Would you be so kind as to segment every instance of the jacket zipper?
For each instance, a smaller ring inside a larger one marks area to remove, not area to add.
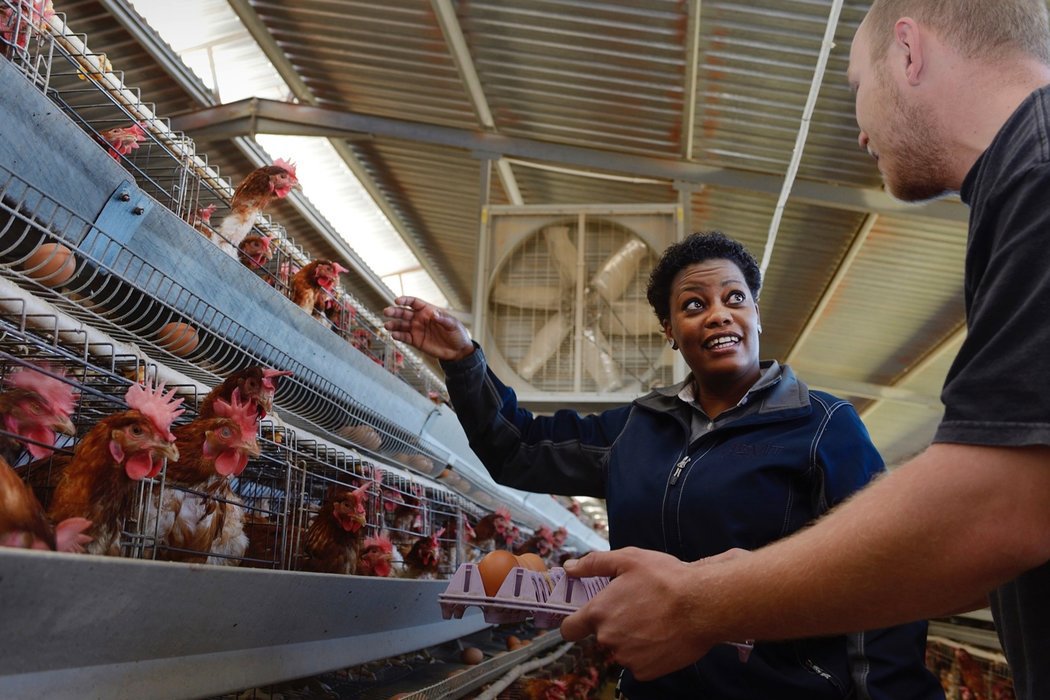
[[[675,466],[669,483],[671,487],[675,485],[680,477],[683,470],[690,460],[690,456],[687,453]]]
[[[830,673],[814,663],[811,659],[805,659],[805,667],[810,671],[821,677],[831,684],[835,689],[841,693],[843,693],[844,689],[837,679]]]

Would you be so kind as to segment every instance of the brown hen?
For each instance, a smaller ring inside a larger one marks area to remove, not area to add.
[[[249,234],[238,246],[238,256],[240,261],[257,275],[265,276],[266,272],[265,267],[273,259],[273,250],[271,246],[271,237],[254,234]]]
[[[75,428],[70,418],[77,397],[71,386],[64,381],[64,372],[47,367],[31,365],[11,372],[5,380],[5,389],[0,395],[0,427],[8,434],[0,436],[0,456],[10,465],[16,464],[23,451],[28,451],[33,459],[40,459],[51,455],[56,439],[56,433],[75,435]]]
[[[305,557],[303,566],[304,570],[316,572],[350,574],[355,573],[367,519],[367,501],[371,484],[366,483],[357,488],[340,484],[329,486],[322,506],[305,533],[303,547]]]
[[[125,397],[130,409],[100,421],[79,441],[69,463],[59,478],[48,511],[53,522],[60,522],[66,518],[81,517],[91,520],[92,526],[87,532],[94,540],[85,547],[87,553],[119,555],[121,534],[132,504],[132,497],[138,481],[156,476],[162,468],[164,458],[173,461],[179,457],[170,428],[171,422],[183,412],[177,408],[183,399],[174,399],[174,390],[165,396],[162,385],[155,390],[148,390],[136,384],[130,387]]]
[[[274,398],[280,377],[293,375],[291,371],[269,369],[260,365],[256,365],[232,373],[220,384],[212,389],[201,403],[198,414],[202,418],[216,417],[215,402],[220,399],[228,403],[232,402],[235,389],[239,391],[239,401],[249,401],[256,409],[260,420],[272,411]]]
[[[231,210],[222,222],[218,232],[228,245],[220,246],[233,256],[237,255],[237,248],[249,233],[258,215],[274,200],[287,196],[292,189],[298,186],[295,164],[277,158],[273,165],[258,168],[248,175],[236,189],[231,202]]]
[[[230,487],[230,479],[243,471],[250,457],[258,457],[260,453],[257,437],[257,416],[254,406],[238,400],[239,391],[234,391],[233,403],[218,400],[212,405],[217,417],[201,418],[173,429],[180,458],[168,464],[165,490],[155,498],[152,513],[156,520],[158,558],[196,563],[236,565],[247,548],[248,540],[244,530],[244,504]],[[147,534],[153,531],[151,520],[146,527]]]
[[[336,262],[325,260],[314,260],[295,273],[290,282],[292,301],[308,313],[318,315],[324,319],[325,304],[326,300],[332,297],[332,292],[338,280],[338,274],[349,271]]]
[[[7,462],[0,458],[0,547],[11,547],[29,549],[41,549],[70,552],[83,552],[83,546],[92,538],[82,533],[91,526],[91,522],[83,518],[70,518],[53,527],[40,503]]]
[[[442,528],[431,535],[418,538],[404,558],[404,570],[402,574],[403,578],[433,579],[438,577],[439,569],[444,554],[439,539],[446,531]]]

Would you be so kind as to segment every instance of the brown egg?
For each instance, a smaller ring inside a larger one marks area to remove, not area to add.
[[[461,656],[463,663],[470,665],[476,665],[482,662],[484,658],[483,652],[479,649],[475,647],[468,647],[463,650]]]
[[[159,344],[174,354],[185,357],[195,350],[199,343],[199,337],[196,330],[188,324],[177,322],[170,322],[162,327],[158,332],[157,337]]]
[[[494,550],[484,556],[477,566],[486,595],[491,597],[496,594],[509,572],[518,565],[518,560],[511,552],[504,550]]]
[[[47,243],[39,246],[31,253],[21,265],[28,276],[50,287],[57,287],[63,284],[72,277],[76,269],[76,262],[70,248],[58,243]]]
[[[543,573],[547,573],[547,565],[539,555],[532,553],[525,553],[516,557],[521,567],[534,571]]]
[[[513,635],[509,635],[506,640],[506,644],[508,651],[513,651],[519,648],[523,645],[522,640],[517,637]]]

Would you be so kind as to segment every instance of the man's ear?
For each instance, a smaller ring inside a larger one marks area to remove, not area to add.
[[[917,86],[923,78],[925,42],[925,37],[917,22],[909,17],[902,17],[894,24],[894,46],[903,61],[902,65],[905,77],[910,86]]]

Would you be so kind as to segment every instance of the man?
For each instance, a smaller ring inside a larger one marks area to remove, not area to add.
[[[1050,205],[1050,32],[1045,0],[877,0],[858,30],[851,49],[849,79],[855,92],[860,145],[874,157],[891,194],[914,202],[958,190],[971,211],[965,278],[968,336],[944,383],[945,414],[932,445],[923,453],[867,488],[810,528],[750,554],[733,553],[689,564],[660,553],[628,550],[591,554],[565,568],[574,576],[611,575],[618,577],[598,596],[562,624],[562,635],[573,641],[591,633],[640,679],[652,678],[692,662],[722,640],[795,638],[867,629],[984,606],[990,600],[1020,698],[1050,698],[1050,426]]]

